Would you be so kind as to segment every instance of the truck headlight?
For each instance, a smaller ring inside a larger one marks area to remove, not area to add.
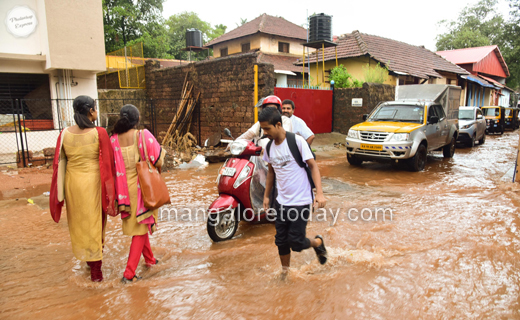
[[[460,128],[462,129],[469,129],[472,125],[473,127],[473,123],[471,124],[465,125]]]
[[[240,155],[244,151],[247,146],[247,141],[241,140],[237,140],[233,142],[230,147],[230,152],[231,154],[236,156]]]
[[[410,133],[396,133],[391,137],[390,141],[407,141],[409,138]]]
[[[349,129],[347,136],[347,137],[357,139],[359,139],[359,131],[357,130]]]

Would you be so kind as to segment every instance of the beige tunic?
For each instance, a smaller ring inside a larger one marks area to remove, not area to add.
[[[63,147],[67,160],[64,188],[68,222],[73,252],[76,258],[83,261],[95,261],[102,260],[102,253],[104,238],[104,229],[102,216],[101,187],[99,161],[99,144],[98,133],[96,129],[83,134],[73,134],[66,129],[63,133]]]
[[[136,163],[139,162],[139,156],[137,146],[137,135],[138,131],[136,131],[136,135],[134,138],[134,142],[133,146],[121,147],[122,155],[125,165],[128,189],[130,198],[130,205],[131,209],[130,216],[127,218],[122,220],[122,224],[123,234],[131,236],[140,235],[145,235],[148,231],[148,226],[145,224],[139,224],[136,218],[138,195],[137,180],[138,176],[136,167]],[[162,165],[165,153],[163,151],[159,160],[156,165],[157,167],[161,167]],[[158,217],[158,208],[152,212],[157,224]]]

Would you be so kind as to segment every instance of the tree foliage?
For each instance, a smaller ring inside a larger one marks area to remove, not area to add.
[[[331,71],[329,76],[329,80],[333,80],[335,88],[343,88],[362,87],[363,82],[356,79],[349,73],[345,67],[342,64],[337,67],[334,67]]]
[[[167,31],[164,25],[164,20],[162,16],[163,2],[166,0],[103,0],[103,14],[105,37],[105,49],[107,53],[124,47],[124,37],[128,45],[142,41],[144,42],[144,57],[150,57],[165,58],[169,57],[167,53],[168,46]]]
[[[502,31],[504,20],[502,16],[496,12],[496,6],[499,0],[481,0],[475,5],[464,8],[456,21],[448,21],[444,20],[439,23],[448,28],[449,32],[437,36],[437,50],[448,50],[464,48],[484,46],[494,44],[501,41]]]
[[[125,37],[127,46],[143,41],[144,57],[153,58],[163,58],[188,59],[188,53],[180,50],[186,47],[186,29],[194,28],[201,30],[204,43],[225,33],[227,27],[222,24],[216,25],[213,29],[209,23],[201,20],[195,12],[184,12],[171,16],[165,20],[162,16],[163,4],[165,0],[103,0],[103,13],[105,37],[105,49],[107,53],[123,48]],[[208,51],[192,55],[192,61],[197,57],[202,58],[207,57]],[[123,19],[124,21],[124,33],[123,30]]]
[[[200,30],[202,34],[203,44],[225,33],[227,27],[221,24],[218,25],[214,28],[207,22],[201,20],[195,12],[183,12],[169,17],[166,22],[168,30],[168,34],[170,45],[168,52],[170,55],[177,59],[188,59],[188,53],[180,50],[186,47],[186,29],[194,28]],[[208,55],[207,51],[196,55],[204,58]]]
[[[446,26],[449,31],[436,37],[436,46],[439,51],[493,45],[498,46],[507,64],[511,74],[506,83],[509,87],[516,88],[520,88],[520,0],[508,0],[511,9],[509,17],[504,18],[497,11],[497,6],[498,0],[480,0],[477,4],[464,8],[456,21],[449,21],[443,20],[438,24]]]
[[[368,65],[362,67],[364,75],[364,81],[370,83],[378,83],[383,84],[388,78],[389,73],[388,68],[387,66],[383,67],[381,66],[379,62],[378,61],[377,65],[371,68],[369,64],[366,64]]]

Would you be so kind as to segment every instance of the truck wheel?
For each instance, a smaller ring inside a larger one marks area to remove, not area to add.
[[[471,140],[467,143],[467,147],[470,147],[471,148],[475,146],[476,134],[474,134],[471,138]]]
[[[485,132],[482,136],[482,138],[478,141],[479,143],[479,145],[481,145],[485,143],[486,136]]]
[[[446,158],[452,158],[455,152],[455,137],[452,137],[451,143],[443,147],[443,156]]]
[[[427,152],[426,148],[422,143],[418,148],[415,155],[411,158],[407,160],[408,162],[408,167],[411,171],[416,172],[421,171],[424,169],[426,162]]]
[[[360,166],[361,165],[363,161],[358,158],[354,155],[347,153],[347,159],[350,165],[356,166]]]

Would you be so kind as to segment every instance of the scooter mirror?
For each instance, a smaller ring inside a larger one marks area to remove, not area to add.
[[[227,128],[225,128],[224,131],[225,134],[229,137],[233,139],[234,139],[229,129]]]

